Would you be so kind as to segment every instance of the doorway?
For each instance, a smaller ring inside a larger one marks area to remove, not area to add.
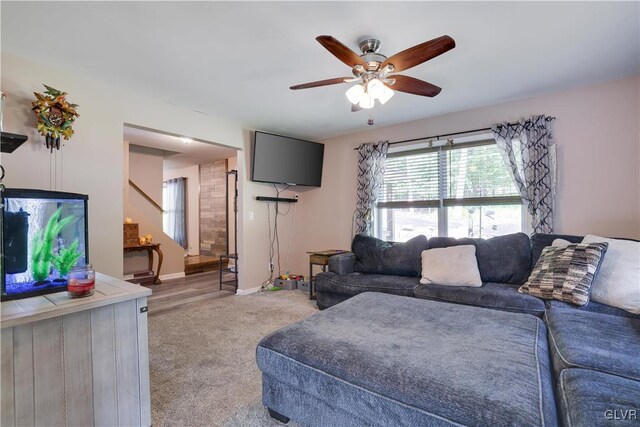
[[[220,266],[219,255],[227,254],[229,233],[233,234],[233,228],[228,228],[226,218],[230,205],[226,202],[225,185],[226,172],[237,166],[238,149],[130,125],[125,125],[123,138],[125,163],[125,175],[123,193],[124,203],[123,222],[132,224],[130,230],[137,230],[138,246],[123,250],[125,280],[149,286],[160,283],[171,284],[188,276],[208,274],[215,278],[219,269],[230,267],[226,264]],[[179,293],[184,297],[190,298],[203,290],[201,285],[191,290],[188,286]],[[148,244],[159,245],[162,256],[139,249]],[[134,241],[129,239],[128,244],[133,245]],[[210,287],[218,289],[216,277],[216,285]]]

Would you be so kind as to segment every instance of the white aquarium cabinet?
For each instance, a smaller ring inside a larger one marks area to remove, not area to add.
[[[1,394],[0,423],[3,427],[16,426],[151,426],[147,318],[147,296],[152,293],[149,289],[97,273],[96,278],[96,290],[93,296],[73,300],[64,292],[12,301],[2,302],[0,309],[1,319]]]

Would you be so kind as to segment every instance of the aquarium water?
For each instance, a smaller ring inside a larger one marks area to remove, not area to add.
[[[86,199],[52,198],[46,197],[40,198],[14,197],[6,196],[4,200],[3,224],[4,276],[3,298],[34,295],[67,289],[69,271],[77,265],[86,264]]]

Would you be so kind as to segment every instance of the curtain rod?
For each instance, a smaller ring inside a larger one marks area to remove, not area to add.
[[[489,127],[487,128],[481,128],[472,130],[456,132],[436,135],[424,137],[409,139],[391,142],[388,145],[392,145],[410,142],[425,140],[436,138],[437,141],[442,137],[447,137],[460,135],[478,132],[485,131],[489,131],[492,129]],[[358,151],[359,146],[353,149]]]
[[[493,128],[489,127],[485,128],[481,128],[472,130],[456,132],[423,137],[390,142],[389,145],[411,142],[425,140],[436,138],[437,141],[442,137],[447,137],[460,135],[473,133],[485,131],[489,131]],[[555,117],[545,117],[545,121],[551,121],[555,120]],[[508,123],[509,126],[519,125],[522,122],[514,122],[512,123]],[[496,125],[499,127],[504,126],[501,124]],[[358,150],[360,146],[353,149]]]

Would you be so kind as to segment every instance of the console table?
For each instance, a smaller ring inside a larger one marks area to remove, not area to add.
[[[163,260],[163,254],[160,248],[160,243],[156,243],[154,244],[149,244],[133,246],[125,246],[122,251],[125,253],[137,251],[142,251],[146,250],[148,254],[148,271],[153,273],[153,252],[156,252],[158,256],[158,265],[157,270],[153,276],[153,284],[160,284],[161,282],[159,278],[162,264]],[[141,284],[144,282],[144,278],[138,282]],[[136,281],[135,277],[131,281]]]
[[[309,299],[311,300],[315,299],[314,292],[314,285],[313,266],[316,265],[320,266],[322,271],[326,271],[326,267],[328,263],[330,257],[336,255],[348,252],[347,250],[322,250],[324,251],[307,252],[309,255]]]
[[[1,303],[1,358],[0,425],[7,426],[47,425],[64,426],[90,426],[97,425],[120,426],[151,426],[147,318],[147,298],[152,291],[141,286],[96,273],[96,290],[92,296],[76,299],[69,298],[66,291]]]

